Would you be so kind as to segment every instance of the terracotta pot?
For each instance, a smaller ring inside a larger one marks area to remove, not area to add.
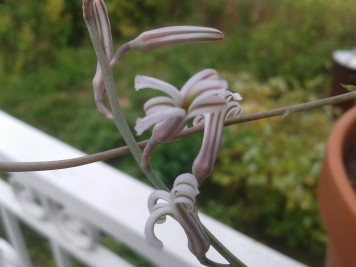
[[[356,267],[356,194],[352,188],[345,171],[343,160],[343,155],[349,146],[356,143],[356,106],[344,114],[336,123],[329,137],[326,149],[324,164],[318,186],[318,199],[321,219],[328,236],[328,241],[326,255],[326,267]]]

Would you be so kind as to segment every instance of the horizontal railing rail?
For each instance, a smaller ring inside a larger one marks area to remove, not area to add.
[[[189,253],[186,243],[186,238],[182,229],[172,220],[155,228],[157,235],[165,245],[164,250],[158,251],[147,246],[145,242],[143,230],[149,214],[146,206],[147,198],[153,189],[137,180],[103,163],[99,162],[75,168],[52,171],[17,173],[10,173],[8,178],[0,181],[0,202],[2,222],[7,237],[0,237],[0,266],[34,267],[26,247],[31,246],[24,241],[20,222],[29,226],[49,241],[53,260],[58,267],[70,267],[72,257],[88,266],[99,267],[124,266],[133,266],[105,244],[105,239],[116,240],[156,266],[180,267],[185,266],[200,266],[196,259]],[[0,161],[30,161],[53,160],[79,157],[85,154],[62,142],[0,111]],[[301,263],[289,258],[203,214],[200,219],[218,238],[248,266],[267,266],[303,267]],[[222,261],[218,253],[212,250],[209,257]]]

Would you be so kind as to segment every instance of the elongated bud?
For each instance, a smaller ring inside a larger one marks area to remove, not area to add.
[[[110,62],[110,65],[113,66],[117,64],[121,58],[127,51],[132,50],[152,50],[164,46],[169,45],[180,44],[197,43],[201,43],[221,40],[224,36],[222,32],[216,29],[207,27],[193,26],[172,26],[170,27],[165,27],[152,30],[141,33],[137,38],[129,42],[124,45],[115,53]]]
[[[113,53],[113,44],[111,32],[111,28],[108,14],[106,6],[104,0],[90,0],[93,11],[94,17],[95,22],[102,46],[105,55],[108,61],[110,61],[112,57]],[[104,96],[106,90],[101,69],[98,62],[96,72],[93,81],[94,96],[97,109],[101,113],[107,118],[111,120],[113,117],[112,113],[106,108],[103,102]]]
[[[204,133],[203,142],[199,153],[194,161],[192,168],[193,173],[195,177],[196,177],[200,184],[208,177],[212,174],[214,168],[221,142],[222,134],[224,123],[227,117],[231,115],[235,117],[241,115],[242,111],[241,107],[236,101],[240,100],[242,99],[240,95],[236,93],[232,93],[228,91],[222,93],[227,101],[230,101],[224,109],[216,112],[197,117],[193,123],[195,125],[200,122],[204,119]]]
[[[224,121],[220,115],[220,111],[215,113],[206,115],[204,121],[204,136],[202,145],[199,153],[194,161],[192,168],[193,173],[200,183],[212,174],[215,164],[221,141],[222,130]]]
[[[211,28],[206,27],[188,26],[173,26],[169,27],[166,27],[144,32],[135,39],[128,43],[130,49],[135,50],[150,50],[158,48],[163,46],[176,44],[195,43],[207,42],[220,40],[224,37],[223,33],[218,30]]]

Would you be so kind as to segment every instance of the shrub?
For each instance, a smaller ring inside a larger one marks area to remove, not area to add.
[[[312,258],[321,260],[325,239],[325,235],[319,220],[315,192],[320,170],[325,143],[331,124],[324,110],[318,110],[283,118],[268,119],[230,127],[226,129],[221,150],[215,171],[209,184],[203,190],[206,196],[202,196],[201,203],[207,212],[234,227],[242,230],[280,249],[280,244],[287,244],[290,250],[297,248],[307,251]],[[242,105],[248,113],[252,111],[263,111],[275,107],[284,106],[313,99],[314,97],[306,88],[298,90],[291,89],[286,86],[287,82],[282,78],[272,78],[264,83],[259,83],[250,75],[244,74],[234,78],[233,89],[241,93],[247,100]],[[291,252],[284,249],[285,254]]]
[[[18,73],[25,68],[29,70],[38,64],[43,63],[43,58],[49,59],[53,56],[56,48],[61,47],[66,43],[71,32],[71,16],[66,11],[65,0],[34,1],[21,0],[19,1],[4,1],[0,6],[0,40],[3,49],[1,55],[0,68],[1,72],[13,72]]]

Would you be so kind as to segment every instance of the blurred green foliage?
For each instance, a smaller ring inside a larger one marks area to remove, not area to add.
[[[202,198],[200,205],[207,211],[235,228],[244,230],[257,238],[263,239],[272,246],[281,243],[286,244],[291,255],[301,258],[316,255],[322,258],[323,248],[326,238],[320,224],[316,202],[315,192],[322,161],[324,146],[331,124],[327,117],[328,109],[321,109],[302,114],[295,114],[282,118],[268,119],[230,127],[226,129],[217,163],[217,167],[211,178],[201,191],[208,195],[208,201]],[[279,77],[272,78],[262,83],[258,83],[253,76],[246,74],[240,74],[231,85],[233,89],[239,92],[247,99],[243,106],[247,112],[251,110],[262,111],[269,109],[278,102],[281,107],[289,104],[310,101],[317,97],[314,93],[318,88],[315,84],[310,88],[290,89],[283,78]],[[302,248],[304,252],[298,256],[298,250]],[[258,92],[258,98],[253,96]]]
[[[331,52],[335,50],[352,48],[356,41],[356,8],[354,0],[302,0],[298,1],[280,0],[226,0],[222,1],[204,0],[189,1],[143,0],[107,0],[116,47],[139,34],[143,30],[177,24],[203,25],[218,28],[224,32],[226,38],[222,43],[168,47],[148,53],[139,52],[126,54],[115,72],[120,100],[132,128],[136,118],[143,115],[142,104],[151,96],[149,91],[136,93],[132,88],[135,74],[149,75],[166,80],[179,88],[192,74],[206,67],[216,68],[229,81],[230,89],[241,93],[244,98],[242,105],[246,114],[329,96]],[[199,205],[208,214],[312,266],[322,266],[325,237],[318,218],[315,191],[325,142],[332,123],[327,108],[279,119],[270,119],[228,127],[225,131],[220,155],[213,176],[202,185]],[[124,145],[114,127],[96,112],[92,95],[91,80],[95,70],[95,59],[82,17],[81,1],[47,0],[0,1],[0,108],[89,153]],[[152,157],[153,165],[169,185],[179,173],[190,171],[192,161],[199,150],[201,134],[158,147]],[[137,177],[143,177],[129,156],[111,160],[111,164]]]
[[[72,28],[72,18],[66,9],[66,1],[62,0],[31,1],[23,0],[17,1],[5,0],[0,3],[0,40],[2,47],[2,51],[0,61],[0,68],[1,72],[11,72],[18,73],[24,69],[29,70],[44,62],[44,60],[50,60],[54,53],[56,48],[64,46],[68,41]]]

